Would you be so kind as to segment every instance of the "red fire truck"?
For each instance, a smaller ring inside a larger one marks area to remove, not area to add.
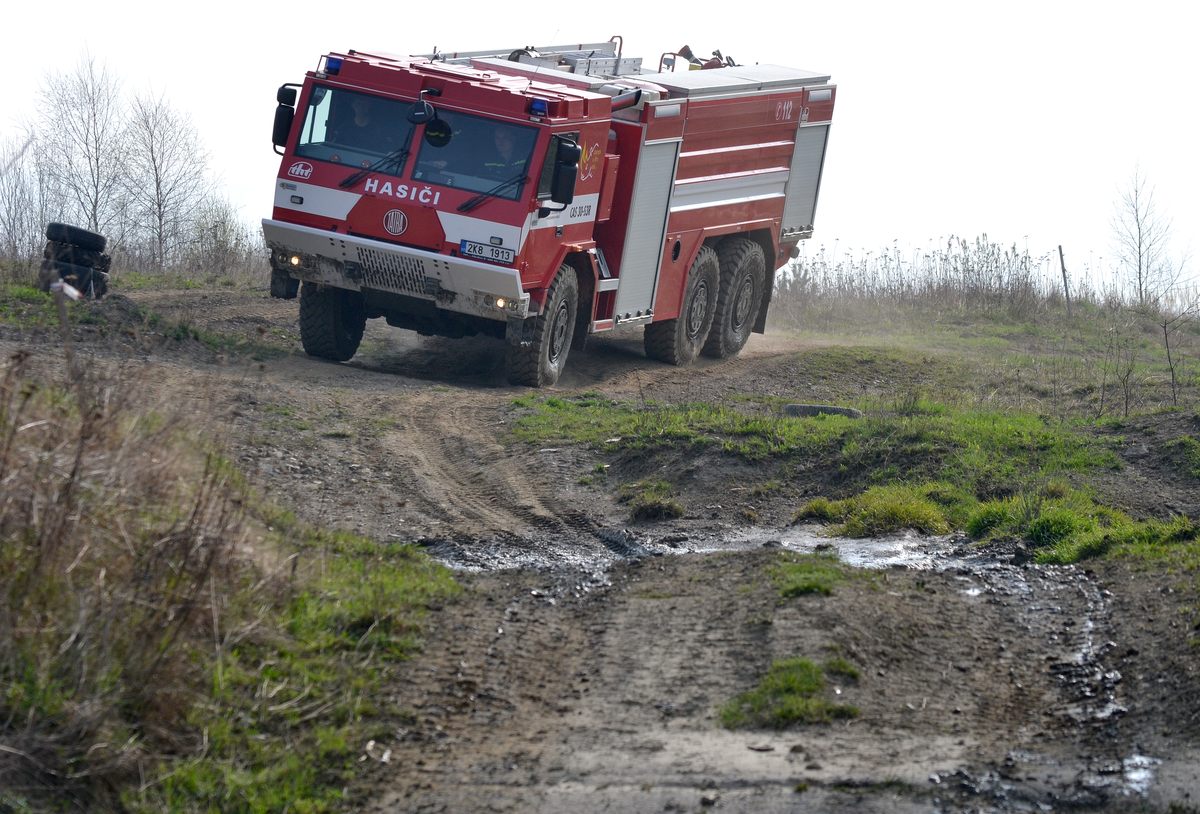
[[[343,362],[355,355],[368,317],[433,336],[493,335],[507,340],[509,380],[538,387],[557,381],[571,349],[581,347],[588,335],[642,324],[646,355],[673,365],[688,365],[700,354],[721,359],[738,354],[752,332],[763,332],[775,271],[796,255],[798,240],[810,237],[836,90],[828,75],[770,65],[739,65],[719,55],[701,62],[686,48],[663,54],[654,66],[623,54],[620,37],[602,43],[401,57],[352,51],[325,54],[300,85],[286,84],[278,91],[273,143],[281,156],[272,218],[262,221],[272,263],[271,295],[298,298],[302,346],[309,355]]]

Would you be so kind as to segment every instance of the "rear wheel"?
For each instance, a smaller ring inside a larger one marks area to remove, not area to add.
[[[746,238],[728,238],[720,244],[718,252],[721,279],[720,288],[713,325],[702,351],[704,355],[716,358],[729,358],[739,353],[748,340],[761,305],[766,274],[764,253],[760,245]]]
[[[305,281],[301,289],[299,314],[302,346],[308,355],[335,361],[345,361],[353,357],[359,346],[365,329],[366,315],[362,296],[359,292],[328,286],[323,286]]]
[[[693,362],[704,345],[713,323],[717,300],[720,272],[717,253],[705,245],[699,251],[689,271],[682,309],[679,317],[647,325],[644,334],[644,346],[647,357],[678,366],[685,366]]]
[[[532,340],[528,345],[509,345],[507,358],[508,378],[511,383],[535,387],[552,386],[560,377],[571,346],[578,307],[578,282],[571,266],[562,265],[549,289],[543,313],[535,319]]]

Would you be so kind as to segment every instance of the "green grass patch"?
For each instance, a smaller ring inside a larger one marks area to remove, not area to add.
[[[838,584],[845,581],[849,573],[848,567],[841,563],[834,554],[802,554],[788,553],[781,556],[780,560],[769,569],[769,576],[782,597],[787,598],[809,595],[831,595]]]
[[[738,696],[720,708],[719,714],[720,722],[727,728],[773,728],[780,729],[799,724],[827,723],[835,719],[854,718],[859,711],[851,705],[836,703],[825,697],[827,665],[824,669],[808,659],[791,658],[774,662],[756,687]],[[850,666],[838,665],[839,669]]]
[[[1174,440],[1170,446],[1181,453],[1187,473],[1193,478],[1200,479],[1200,438],[1188,434]]]
[[[1100,504],[1086,491],[1068,489],[1060,484],[1052,483],[1040,491],[1023,492],[1012,497],[981,502],[972,513],[964,528],[976,540],[1021,539],[1032,545],[1038,562],[1064,564],[1101,556],[1126,557],[1155,561],[1169,560],[1189,569],[1200,569],[1200,526],[1182,515],[1166,520],[1135,520],[1125,513]]]
[[[206,737],[207,750],[193,759],[179,760],[144,792],[127,794],[126,803],[137,811],[335,811],[344,808],[342,790],[353,775],[357,751],[382,722],[402,717],[381,692],[386,675],[419,647],[421,626],[429,610],[460,591],[449,572],[413,546],[376,542],[347,533],[303,529],[295,554],[295,582],[270,609],[260,629],[214,659],[199,660],[196,667],[208,673],[212,697],[195,705],[187,723]],[[282,511],[269,518],[278,530],[296,532],[295,518]]]
[[[947,519],[947,509],[960,510],[963,503],[970,499],[945,484],[910,485],[895,484],[872,487],[861,495],[838,501],[818,498],[808,502],[795,513],[794,521],[815,520],[833,524],[830,530],[834,535],[858,538],[874,536],[909,529],[928,534],[947,534],[951,529],[951,523]],[[947,505],[940,505],[935,498],[941,498]]]
[[[633,520],[651,520],[674,519],[684,516],[684,508],[680,502],[675,499],[672,485],[663,480],[646,480],[628,484],[623,484],[618,491],[618,500],[629,505]]]
[[[0,322],[22,329],[39,329],[53,327],[58,324],[58,316],[52,295],[29,285],[0,282]]]
[[[831,414],[798,419],[772,415],[748,415],[728,407],[708,404],[636,405],[588,394],[574,398],[527,396],[513,402],[520,413],[513,429],[515,439],[533,443],[581,443],[603,451],[639,450],[718,451],[750,461],[776,459],[785,462],[820,462],[832,479],[863,487],[892,483],[901,478],[913,482],[933,481],[957,484],[959,488],[982,495],[1013,491],[1034,472],[1051,478],[1065,473],[1120,468],[1119,458],[1108,448],[1066,422],[1050,422],[1036,415],[1012,411],[969,409],[933,404],[920,399],[901,399],[894,407],[859,420]]]

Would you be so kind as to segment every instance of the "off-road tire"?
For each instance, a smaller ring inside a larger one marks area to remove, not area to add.
[[[547,293],[545,307],[541,315],[535,318],[532,340],[528,345],[509,344],[507,356],[507,374],[509,383],[534,387],[552,386],[560,377],[570,351],[578,309],[578,283],[574,269],[564,264],[559,269]]]
[[[362,295],[358,292],[305,281],[301,287],[299,314],[301,341],[305,353],[311,356],[341,362],[352,358],[360,345],[366,322],[366,313]]]
[[[99,234],[78,227],[51,221],[46,227],[45,234],[48,240],[55,242],[70,244],[81,248],[98,252],[104,252],[106,245],[106,238]]]
[[[705,356],[716,358],[728,358],[736,355],[745,346],[756,320],[761,303],[766,276],[765,259],[762,247],[748,238],[726,238],[718,247],[718,256],[721,273],[721,281],[716,310],[712,326],[702,351]]]
[[[705,245],[699,251],[689,270],[684,298],[679,317],[647,325],[644,334],[644,349],[649,358],[677,366],[686,366],[694,361],[704,346],[712,326],[716,309],[720,276],[720,268],[717,252]]]
[[[102,264],[104,256],[102,252],[86,249],[70,244],[53,241],[49,241],[44,248],[43,257],[50,260],[65,262],[81,266],[96,267]]]

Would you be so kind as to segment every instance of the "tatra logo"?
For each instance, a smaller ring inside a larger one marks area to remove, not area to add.
[[[312,165],[302,161],[292,164],[288,171],[289,176],[307,179],[311,176],[313,169]]]
[[[386,213],[384,220],[384,227],[387,232],[395,236],[401,235],[406,231],[408,224],[407,216],[401,211],[397,209],[393,209]]]

